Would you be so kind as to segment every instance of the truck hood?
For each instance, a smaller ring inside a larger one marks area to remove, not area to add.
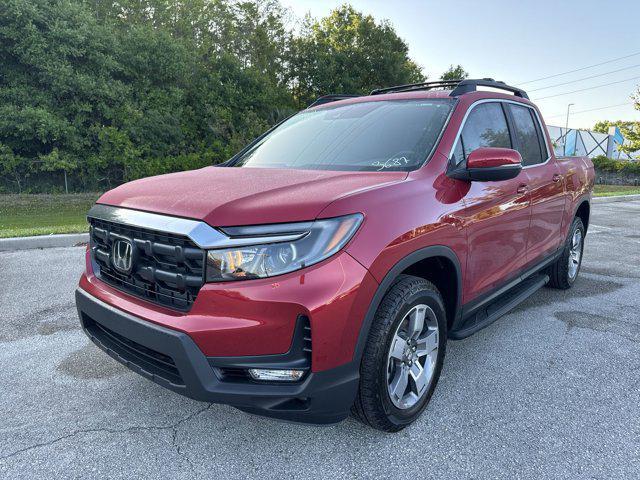
[[[325,207],[337,199],[383,185],[403,181],[407,176],[407,172],[354,172],[253,168],[206,167],[202,169],[151,177],[126,183],[102,195],[97,203],[201,220],[213,226],[231,226],[315,220]]]

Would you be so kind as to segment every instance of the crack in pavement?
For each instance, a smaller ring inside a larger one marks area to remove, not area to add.
[[[182,421],[178,422],[174,427],[172,433],[172,446],[176,448],[176,453],[182,458],[184,458],[189,465],[191,471],[195,474],[196,469],[193,463],[186,453],[182,451],[180,445],[177,441],[178,431],[178,426],[194,418],[204,412],[210,409],[215,404],[210,404],[206,407],[196,412]]]
[[[4,456],[0,457],[0,461],[4,461],[23,453],[44,447],[50,446],[62,441],[75,437],[75,436],[90,433],[106,433],[110,434],[125,433],[136,431],[154,431],[172,430],[172,446],[176,448],[176,451],[179,456],[185,459],[193,471],[195,471],[194,465],[188,457],[182,452],[180,446],[176,443],[178,430],[180,426],[201,414],[210,409],[215,404],[210,404],[205,407],[194,412],[173,424],[164,426],[133,426],[123,429],[113,429],[104,427],[87,429],[80,429],[53,439],[49,441],[31,445],[23,448]]]

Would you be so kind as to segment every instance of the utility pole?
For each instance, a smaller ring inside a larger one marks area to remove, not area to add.
[[[567,106],[567,111],[565,128],[564,145],[564,154],[566,157],[567,153],[567,142],[569,129],[568,127],[569,119],[570,107],[575,104],[569,103]]]

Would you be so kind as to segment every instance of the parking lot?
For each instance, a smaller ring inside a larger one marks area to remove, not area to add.
[[[449,343],[443,374],[430,406],[416,424],[397,434],[382,434],[350,419],[336,426],[320,427],[283,423],[245,414],[230,407],[196,402],[168,391],[127,370],[91,344],[79,328],[72,295],[84,263],[84,248],[61,248],[0,253],[0,478],[76,478],[89,476],[119,478],[398,478],[640,478],[640,200],[617,202],[597,202],[594,206],[581,275],[572,291],[543,289],[490,327],[465,340]]]

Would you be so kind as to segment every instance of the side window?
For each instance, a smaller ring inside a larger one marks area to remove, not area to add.
[[[472,109],[463,128],[461,136],[454,150],[455,163],[458,164],[465,160],[471,152],[479,148],[486,147],[491,147],[512,148],[511,140],[504,112],[500,104],[496,102],[479,104]]]
[[[454,148],[453,158],[455,165],[457,165],[461,163],[465,158],[463,151],[462,145],[462,141],[460,140],[459,140],[456,145],[455,150]]]
[[[541,142],[539,135],[539,128],[537,128],[533,110],[527,107],[512,104],[508,104],[514,121],[515,132],[518,142],[518,149],[522,157],[523,166],[528,166],[543,163],[546,159],[546,152],[543,152]]]

